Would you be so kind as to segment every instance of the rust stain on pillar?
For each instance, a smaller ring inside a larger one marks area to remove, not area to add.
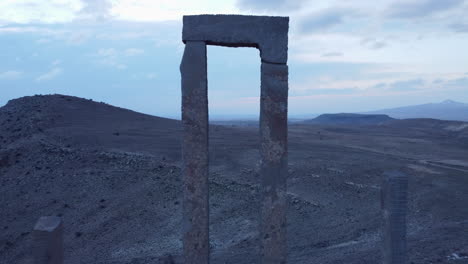
[[[187,41],[180,69],[182,77],[182,110],[183,138],[182,153],[183,165],[182,169],[183,177],[183,246],[185,261],[186,264],[204,264],[209,263],[209,199],[208,176],[208,109],[207,86],[207,69],[206,44],[201,41]]]

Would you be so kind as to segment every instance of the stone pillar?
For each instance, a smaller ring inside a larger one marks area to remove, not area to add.
[[[35,226],[33,232],[33,248],[34,264],[63,264],[63,237],[62,239],[63,227],[62,222],[60,217],[48,216],[40,217]]]
[[[208,108],[207,85],[207,68],[206,45],[204,41],[187,41],[183,57],[180,68],[182,80],[182,115],[183,131],[182,154],[183,194],[183,247],[185,260],[184,264],[205,264],[209,263],[209,197],[208,174]]]
[[[406,251],[406,221],[407,199],[407,193],[408,179],[406,175],[398,171],[394,171],[384,173],[384,178],[381,190],[381,204],[384,223],[383,232],[383,245],[382,252],[384,264],[405,264],[407,260]]]
[[[286,232],[286,210],[287,202],[286,191],[287,167],[288,163],[287,158],[287,109],[288,87],[288,68],[286,64],[273,64],[262,62],[261,67],[261,92],[260,115],[260,131],[261,145],[260,149],[261,157],[261,193],[262,197],[261,214],[261,254],[262,258],[261,263],[266,264],[282,264],[286,263],[287,255]]]

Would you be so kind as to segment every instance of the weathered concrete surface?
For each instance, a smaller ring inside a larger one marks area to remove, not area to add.
[[[225,15],[200,15],[196,16],[183,16],[183,40],[186,46],[181,66],[182,82],[182,119],[184,128],[183,151],[184,199],[184,253],[186,263],[209,263],[209,240],[208,227],[209,223],[208,196],[208,117],[206,45],[216,45],[234,47],[259,47],[262,61],[261,72],[261,110],[260,117],[262,197],[261,222],[262,264],[285,264],[287,258],[286,223],[287,129],[288,68],[286,64],[287,60],[288,30],[289,17],[280,17]]]
[[[399,171],[385,172],[381,192],[381,203],[384,223],[382,252],[384,264],[404,264],[407,260],[406,249],[407,251],[406,238],[406,221],[407,199],[407,193],[408,179],[406,175]]]
[[[287,163],[287,109],[288,87],[288,67],[285,65],[262,63],[261,68],[261,104],[260,108],[261,166],[261,174],[262,206],[261,211],[262,217],[261,221],[262,263],[267,264],[275,264],[286,263],[287,255],[286,230],[286,195]]]
[[[63,264],[63,227],[62,222],[60,217],[50,216],[44,216],[40,217],[35,226],[33,232],[33,249],[34,263],[39,264]]]
[[[260,54],[262,61],[273,63],[279,63],[286,64],[287,61],[289,17],[283,17],[253,16],[233,15],[197,15],[193,16],[183,16],[183,41],[203,41],[210,45],[217,45],[233,47],[256,47],[260,49]]]
[[[182,79],[182,111],[183,133],[182,156],[183,161],[182,165],[183,183],[183,242],[185,261],[186,264],[201,264],[209,263],[209,199],[208,176],[208,108],[207,85],[207,68],[206,43],[199,41],[187,41],[182,61],[180,67]]]

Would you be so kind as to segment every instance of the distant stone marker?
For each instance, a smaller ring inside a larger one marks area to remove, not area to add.
[[[33,248],[34,264],[63,264],[63,228],[62,221],[60,217],[50,216],[44,216],[40,217],[35,226],[33,232]]]
[[[382,252],[384,264],[406,264],[407,259],[406,223],[407,199],[408,177],[404,173],[397,171],[393,171],[391,172],[385,172],[381,193],[381,204],[384,223]]]
[[[261,142],[260,150],[261,156],[261,191],[262,195],[260,236],[261,242],[261,264],[285,264],[287,259],[286,226],[286,212],[287,144],[287,115],[288,77],[287,54],[289,17],[279,17],[227,15],[183,16],[183,41],[186,45],[180,69],[181,73],[182,99],[183,143],[182,149],[184,194],[183,213],[183,238],[185,264],[202,264],[209,263],[209,201],[208,174],[208,114],[206,45],[215,45],[231,47],[255,47],[260,50],[261,64],[260,132]]]

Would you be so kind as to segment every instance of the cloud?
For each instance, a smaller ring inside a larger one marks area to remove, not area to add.
[[[99,49],[97,54],[99,55],[97,56],[108,57],[113,57],[117,55],[117,51],[113,48],[102,48],[104,49]]]
[[[112,8],[112,4],[110,1],[106,0],[81,0],[84,4],[84,6],[80,11],[78,14],[80,19],[87,20],[103,21],[108,20],[112,18],[111,10]]]
[[[463,77],[459,78],[453,79],[447,81],[447,85],[452,86],[465,88],[468,87],[468,77]]]
[[[90,24],[91,26],[87,27],[83,24],[68,24],[67,26],[58,28],[58,27],[47,25],[39,25],[33,26],[19,25],[15,25],[0,27],[0,35],[5,34],[16,34],[18,35],[27,33],[33,35],[37,37],[34,43],[41,44],[49,43],[53,41],[57,41],[60,43],[65,43],[74,45],[78,45],[84,43],[92,37],[94,32],[104,29],[96,27],[97,24]],[[108,32],[113,30],[113,28],[111,29],[105,28]]]
[[[0,1],[0,22],[25,24],[30,23],[65,23],[73,21],[76,17],[77,12],[83,8],[83,3],[79,0],[61,0],[49,1],[18,0],[14,1]]]
[[[151,80],[156,78],[157,76],[157,74],[155,73],[148,73],[147,75],[146,73],[146,78]]]
[[[10,71],[7,71],[0,73],[0,80],[15,80],[21,78],[21,76],[24,74],[21,72],[12,70],[8,70]]]
[[[181,22],[183,15],[210,14],[217,14],[236,13],[237,11],[234,5],[234,0],[230,1],[222,1],[212,0],[204,1],[182,0],[173,1],[173,0],[121,0],[112,0],[112,7],[110,12],[114,19],[126,21],[176,21]]]
[[[54,60],[51,64],[54,66],[56,66],[62,63],[62,61],[57,59],[58,60]]]
[[[385,42],[381,41],[376,41],[372,43],[370,47],[372,49],[380,49],[388,45]]]
[[[344,55],[342,52],[328,52],[330,53],[325,53],[320,56],[324,57],[340,57]]]
[[[69,25],[70,26],[62,27],[58,28],[53,26],[45,25],[32,26],[16,25],[0,27],[0,35],[5,34],[18,34],[16,35],[27,34],[34,35],[36,38],[35,43],[40,44],[44,44],[49,43],[55,41],[59,44],[65,43],[73,45],[78,45],[83,43],[90,39],[93,35],[93,31],[99,30],[94,27],[88,28],[82,25],[76,26],[78,24]]]
[[[352,88],[341,88],[339,89],[310,89],[308,94],[311,95],[334,95],[353,94],[360,91],[358,90],[360,89]]]
[[[75,32],[69,33],[69,35],[67,38],[67,42],[70,44],[79,45],[85,42],[92,37],[92,34],[89,32],[82,31],[80,32]]]
[[[404,91],[417,90],[423,87],[425,83],[424,82],[422,79],[410,79],[412,80],[395,81],[397,82],[390,83],[387,87],[389,90],[400,91]]]
[[[115,68],[121,70],[125,69],[128,67],[126,65],[120,62],[119,61],[119,53],[116,49],[112,48],[103,48],[98,50],[97,54],[94,56],[98,57],[97,63]]]
[[[61,74],[62,74],[63,70],[62,68],[57,67],[50,70],[50,71],[42,75],[41,75],[35,80],[38,81],[38,82],[51,80],[55,78]]]
[[[387,102],[384,100],[393,100],[388,97],[394,95],[396,99],[421,98],[433,94],[442,94],[445,99],[449,91],[456,91],[464,92],[468,84],[468,77],[455,74],[434,76],[431,74],[424,76],[418,76],[415,78],[402,78],[354,79],[350,80],[338,79],[331,77],[325,77],[310,79],[306,83],[298,84],[293,82],[290,86],[291,92],[289,97],[290,101],[294,101],[297,108],[297,100],[304,100],[304,104],[307,100],[316,99],[329,99],[335,101],[341,99],[346,100],[346,98],[363,98],[368,100],[372,97],[381,97],[383,100],[378,103]],[[320,100],[316,102],[325,102]],[[328,103],[325,107],[329,107]],[[434,83],[435,79],[438,82]]]
[[[379,82],[381,83],[378,83],[372,86],[371,88],[377,89],[381,89],[386,87],[387,85],[387,83],[383,82]]]
[[[153,80],[157,78],[159,76],[155,73],[153,72],[150,72],[146,73],[135,73],[131,75],[131,78],[137,80]]]
[[[332,27],[343,23],[346,16],[352,15],[354,13],[349,10],[338,8],[329,8],[309,15],[304,19],[300,23],[299,28],[301,32],[305,33],[321,31],[325,31]]]
[[[57,32],[57,31],[47,28],[43,27],[29,26],[6,26],[4,27],[0,27],[0,33],[33,33],[47,35],[51,35]]]
[[[292,81],[290,85],[291,94],[304,95],[321,93],[336,94],[342,94],[353,91],[366,91],[379,92],[377,91],[411,92],[428,91],[431,89],[437,89],[442,90],[447,87],[467,87],[468,81],[468,77],[462,73],[440,74],[436,75],[432,74],[423,74],[419,73],[409,74],[409,73],[402,76],[379,76],[366,74],[359,76],[355,74],[345,78],[336,76],[332,74],[312,77],[305,79],[300,82]],[[374,68],[377,66],[371,66]]]
[[[119,20],[132,21],[161,21],[174,20],[181,21],[182,15],[195,14],[211,14],[234,13],[237,11],[234,6],[235,0],[229,1],[216,1],[212,0],[206,1],[180,0],[175,1],[167,0],[62,0],[0,0],[0,25],[12,23],[27,24],[32,23],[45,24],[80,22],[102,22]]]
[[[400,0],[399,2],[395,2],[387,11],[387,16],[394,18],[416,18],[429,16],[437,13],[451,9],[455,7],[459,6],[464,3],[464,0],[412,0],[410,1],[406,0],[404,1]]]
[[[450,28],[454,31],[460,33],[468,33],[468,23],[452,23],[454,24],[450,24],[449,27]]]
[[[45,38],[41,38],[35,41],[35,42],[39,44],[42,44],[51,42],[51,39]]]
[[[380,83],[385,82],[390,82],[395,80],[393,79],[373,79],[343,78],[338,79],[332,76],[321,76],[319,77],[314,77],[305,80],[299,83],[295,82],[291,82],[290,89],[293,95],[294,93],[303,94],[309,94],[314,91],[328,91],[329,94],[335,93],[330,90],[337,90],[337,93],[343,93],[343,91],[360,90],[365,90],[371,88]]]
[[[370,49],[371,49],[375,50],[383,48],[387,46],[387,43],[382,40],[378,40],[374,38],[365,38],[361,40],[361,45],[362,45]]]
[[[144,50],[135,48],[129,48],[124,51],[124,54],[127,56],[133,56],[140,55],[144,53]]]
[[[239,9],[243,10],[260,11],[289,11],[299,9],[306,0],[237,0],[236,5]]]

